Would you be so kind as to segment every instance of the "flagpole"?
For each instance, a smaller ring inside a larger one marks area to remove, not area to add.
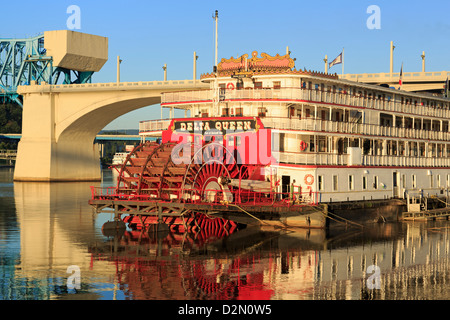
[[[342,75],[344,75],[344,49],[343,47],[342,56]]]

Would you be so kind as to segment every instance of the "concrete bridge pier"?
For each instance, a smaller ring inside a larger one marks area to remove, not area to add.
[[[23,123],[22,137],[18,146],[18,154],[15,168],[14,181],[97,181],[101,180],[101,172],[98,146],[93,143],[96,132],[74,131],[57,136],[56,130],[58,113],[56,112],[55,95],[49,94],[38,95],[34,94],[31,100],[24,96]]]
[[[79,141],[68,143],[61,142],[57,143],[51,140],[30,138],[24,138],[20,141],[18,151],[20,155],[17,159],[15,168],[14,181],[44,181],[48,182],[59,181],[101,181],[101,171],[98,146],[89,141]]]

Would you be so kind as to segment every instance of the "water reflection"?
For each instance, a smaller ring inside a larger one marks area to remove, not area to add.
[[[120,284],[128,287],[126,297],[132,299],[312,299],[449,299],[445,284],[449,279],[449,244],[447,223],[433,224],[393,224],[376,226],[364,232],[342,233],[333,238],[325,237],[317,230],[314,235],[307,231],[248,229],[241,230],[227,238],[201,246],[186,234],[178,236],[171,234],[164,238],[127,232],[121,237],[111,238],[108,242],[89,248],[95,257],[95,261],[105,259],[116,265]],[[380,267],[380,288],[370,290],[366,282],[371,275],[366,273],[369,265]]]
[[[282,230],[270,228],[248,228],[219,239],[205,239],[191,233],[178,234],[174,233],[160,234],[129,230],[117,237],[104,237],[100,227],[111,217],[106,214],[94,215],[87,202],[90,197],[89,183],[12,183],[12,175],[0,169],[0,269],[1,299],[190,299],[314,299],[449,299],[448,284],[450,280],[449,247],[449,221],[376,224],[363,230],[355,228],[326,231],[322,230]],[[81,290],[68,290],[66,284],[68,276],[67,267],[75,264],[81,269]],[[380,273],[380,289],[369,289],[368,284],[372,274],[366,272],[370,265],[378,266]],[[112,175],[107,171],[102,185],[112,185]]]

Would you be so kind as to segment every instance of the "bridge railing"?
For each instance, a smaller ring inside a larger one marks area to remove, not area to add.
[[[17,156],[17,150],[0,150],[0,159],[15,159]]]

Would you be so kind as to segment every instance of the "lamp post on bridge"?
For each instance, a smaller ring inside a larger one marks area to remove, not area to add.
[[[193,79],[195,82],[197,75],[196,77],[197,71],[197,65],[196,61],[197,61],[199,57],[194,50],[193,66]]]
[[[117,56],[117,83],[120,83],[120,65],[122,61],[120,58],[120,56]]]
[[[421,56],[422,60],[422,72],[425,72],[425,51],[424,50]]]
[[[164,81],[167,81],[167,64],[163,64],[165,65],[162,67],[164,71]]]

